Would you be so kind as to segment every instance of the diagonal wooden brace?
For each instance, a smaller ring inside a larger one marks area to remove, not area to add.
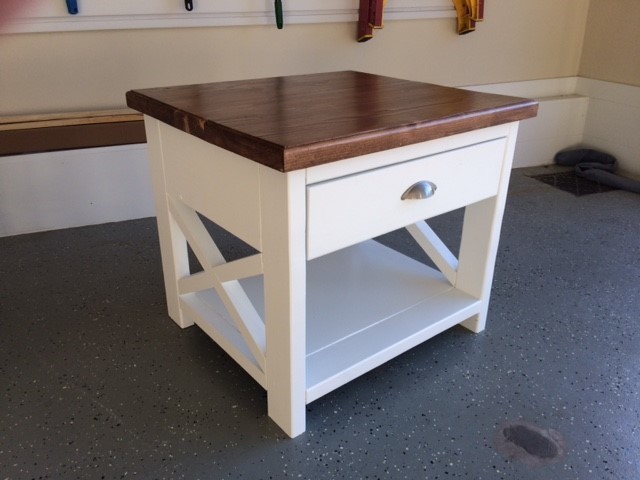
[[[196,212],[192,208],[173,198],[169,198],[169,210],[185,237],[204,270],[204,271],[179,280],[180,293],[184,294],[209,288],[214,288],[243,338],[260,368],[265,371],[266,336],[264,323],[237,279],[262,273],[262,266],[261,255],[256,255],[231,263],[227,263]]]

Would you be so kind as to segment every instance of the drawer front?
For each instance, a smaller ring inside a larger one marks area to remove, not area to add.
[[[497,194],[506,144],[505,137],[479,144],[445,152],[307,186],[307,258],[311,259],[408,225],[470,204]],[[402,199],[403,194],[416,183],[427,181],[436,188],[431,197],[418,199]]]

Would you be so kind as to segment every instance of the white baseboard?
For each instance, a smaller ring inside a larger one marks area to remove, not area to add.
[[[155,215],[147,155],[146,145],[129,145],[125,146],[108,147],[0,157],[0,236],[5,236],[146,217]]]
[[[560,150],[576,146],[590,147],[612,154],[618,159],[620,174],[640,179],[640,136],[637,129],[640,124],[640,87],[578,77],[561,78],[464,87],[484,92],[535,98],[540,101],[538,117],[522,122],[514,157],[514,167],[536,166],[552,163],[554,154]]]
[[[536,118],[521,122],[514,158],[514,168],[544,165],[552,163],[555,155],[560,150],[578,145],[582,142],[582,138],[589,102],[589,98],[573,95],[554,97],[540,98],[538,114]]]
[[[155,215],[146,149],[146,145],[130,145],[16,156],[0,157],[0,236],[4,236],[146,217]],[[619,159],[621,172],[634,177],[640,177],[640,136],[637,131],[640,120],[640,87],[629,86],[575,77],[464,87],[469,89],[538,99],[540,104],[538,117],[521,122],[514,160],[514,168],[550,164],[557,151],[577,145],[590,146],[613,154]]]
[[[590,98],[587,118],[583,134],[583,145],[604,151],[613,155],[618,159],[620,172],[625,175],[640,179],[640,87],[619,84],[583,78],[578,78],[577,91]]]
[[[576,94],[578,77],[562,77],[546,79],[479,85],[466,86],[461,88],[482,92],[538,99],[552,97],[570,95]]]
[[[587,97],[576,94],[577,77],[561,78],[464,87],[471,90],[507,95],[534,98],[539,101],[539,108],[537,117],[521,122],[514,157],[514,168],[537,166],[553,163],[554,156],[559,150],[581,144],[589,102]]]

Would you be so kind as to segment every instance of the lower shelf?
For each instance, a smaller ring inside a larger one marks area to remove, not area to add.
[[[306,388],[306,402],[310,402],[432,337],[478,313],[481,306],[481,301],[452,287],[441,273],[374,241],[371,240],[307,262]],[[264,387],[264,377],[214,291],[209,290],[183,297],[183,303],[193,320],[219,344]],[[257,311],[263,316],[263,300],[262,276],[240,281]]]

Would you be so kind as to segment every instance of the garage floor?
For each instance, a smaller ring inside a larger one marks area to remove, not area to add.
[[[308,406],[306,433],[291,441],[266,416],[266,393],[195,326],[181,331],[166,315],[154,218],[4,238],[0,240],[0,479],[388,479],[640,479],[640,195],[618,190],[577,197],[529,177],[548,168],[514,170],[497,263],[487,330],[477,336],[457,326]],[[433,220],[432,225],[455,250],[461,211]],[[382,240],[421,259],[421,254],[406,235],[395,233]],[[242,254],[242,247],[226,242],[231,254]]]

